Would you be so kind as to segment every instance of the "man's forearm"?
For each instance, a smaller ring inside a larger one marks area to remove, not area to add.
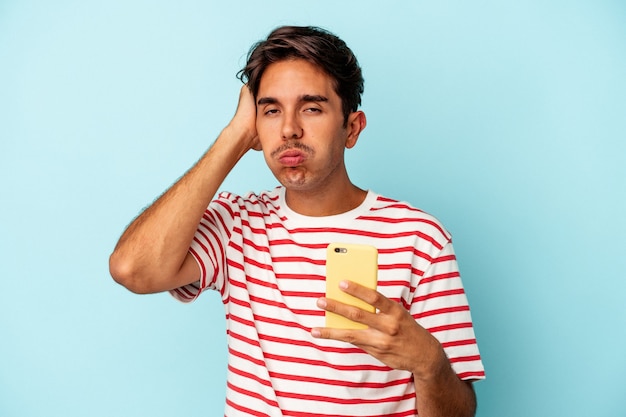
[[[414,375],[416,391],[416,406],[420,417],[474,417],[476,410],[476,396],[471,382],[460,380],[451,367],[445,353],[441,350],[441,355],[436,364],[434,364],[432,373],[427,376],[420,376]]]
[[[213,145],[189,171],[130,224],[121,237],[110,259],[110,271],[115,280],[134,292],[147,293],[163,291],[171,288],[173,280],[181,268],[196,229],[205,210],[226,176],[244,153],[248,150],[238,131],[226,128]]]

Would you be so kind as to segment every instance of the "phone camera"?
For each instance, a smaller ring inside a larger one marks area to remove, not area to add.
[[[340,253],[341,251],[341,249],[337,247],[337,248],[334,249],[335,254],[336,253]]]

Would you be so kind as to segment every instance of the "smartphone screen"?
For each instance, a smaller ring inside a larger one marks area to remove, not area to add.
[[[374,312],[374,307],[359,299],[345,293],[338,286],[340,281],[347,280],[355,282],[372,289],[376,289],[378,270],[378,250],[371,245],[335,243],[331,243],[327,248],[326,267],[326,297],[351,305],[355,306],[367,311]],[[334,313],[326,312],[326,327],[349,329],[364,329],[368,326],[353,321]]]

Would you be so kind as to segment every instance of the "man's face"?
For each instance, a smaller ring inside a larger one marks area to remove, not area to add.
[[[353,146],[358,136],[351,135],[353,128],[349,125],[345,128],[341,100],[333,88],[333,80],[318,67],[304,60],[295,59],[277,62],[268,66],[261,79],[257,96],[257,112],[256,127],[266,162],[275,176],[288,190],[309,191],[321,190],[347,178],[344,163],[344,148]]]

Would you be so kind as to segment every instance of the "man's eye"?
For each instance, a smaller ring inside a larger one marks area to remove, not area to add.
[[[266,110],[264,114],[269,115],[275,114],[279,112],[278,111],[277,109],[268,109],[270,110]]]
[[[305,112],[316,113],[320,113],[321,111],[321,109],[317,108],[309,108],[305,109]]]

